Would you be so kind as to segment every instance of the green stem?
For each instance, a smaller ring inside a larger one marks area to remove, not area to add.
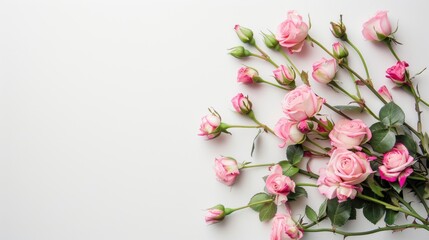
[[[318,187],[318,185],[317,184],[307,183],[295,183],[296,186],[305,186],[314,187]]]
[[[315,121],[318,125],[322,126],[324,129],[328,130],[332,130],[331,128],[326,125],[321,121],[315,117],[312,117],[311,120]]]
[[[370,77],[367,65],[365,60],[359,49],[348,39],[346,39],[346,42],[356,51],[360,58],[363,64],[366,74],[367,80],[370,80]]]
[[[310,35],[307,35],[307,39],[316,44],[317,45],[332,57],[335,59],[336,59],[334,55],[319,42],[311,37]]]
[[[275,67],[277,68],[279,67],[271,58],[263,56],[257,54],[251,53],[250,56],[256,57],[266,61],[270,63]]]
[[[417,188],[414,184],[410,184],[417,196],[419,198],[425,209],[427,214],[429,215],[429,208],[427,204],[425,199],[424,198],[417,189]]]
[[[299,73],[300,73],[299,69],[296,66],[291,60],[284,50],[283,49],[279,49],[279,51],[285,58],[293,68],[296,72],[298,74],[301,76]]]
[[[290,90],[286,88],[276,84],[270,82],[262,79],[258,79],[257,83],[258,82],[260,82],[265,83],[278,88],[280,89],[289,91]]]
[[[420,98],[419,97],[419,101],[423,103],[425,105],[429,107],[429,103],[428,103],[424,100]]]
[[[407,208],[413,213],[417,215],[419,214],[412,208],[410,204],[403,199],[398,193],[394,192],[396,198]]]
[[[303,175],[305,175],[311,178],[315,178],[315,179],[319,178],[319,175],[306,171],[302,169],[299,169],[299,173]]]
[[[255,115],[252,109],[248,114],[247,114],[250,119],[251,119],[260,126],[264,128],[267,131],[273,134],[274,135],[275,135],[274,131],[266,125],[262,123],[257,120]]]
[[[274,163],[268,163],[264,164],[260,164],[246,165],[248,164],[240,166],[239,169],[250,168],[262,167],[266,167],[269,166],[267,167],[273,166],[276,164]]]
[[[310,148],[311,147],[309,147],[302,145],[305,151],[309,151],[310,152],[318,155],[324,157],[328,157],[330,156],[325,153],[320,152]]]
[[[306,141],[312,144],[322,150],[326,152],[328,151],[323,147],[321,146],[317,143],[313,141],[309,138],[307,138]]]
[[[306,228],[304,232],[330,232],[339,234],[345,236],[343,237],[366,235],[384,231],[401,230],[409,228],[421,228],[425,229],[429,231],[429,226],[418,224],[405,224],[403,225],[389,226],[377,228],[372,230],[359,232],[349,232],[338,230],[334,228],[328,228],[310,229]]]
[[[395,57],[397,61],[400,61],[400,59],[394,50],[392,45],[391,42],[392,41],[387,40],[389,41],[385,41],[385,42],[393,56]]]
[[[332,106],[326,102],[323,104],[331,110],[347,119],[352,120],[352,118],[351,118],[339,110]]]
[[[227,125],[223,127],[225,128],[223,129],[236,128],[263,128],[263,127],[259,125],[257,126],[240,125]]]
[[[241,207],[235,208],[230,209],[231,212],[235,212],[235,211],[243,209],[256,205],[260,204],[267,203],[274,201],[273,199],[269,199],[265,200],[257,202],[252,203]]]
[[[353,74],[351,72],[347,71],[349,74],[349,75],[355,86],[357,97],[358,95],[359,99],[362,99],[359,87],[355,79]]]

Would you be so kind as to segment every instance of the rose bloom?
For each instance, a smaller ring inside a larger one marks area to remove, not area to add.
[[[236,111],[237,112],[243,114],[248,114],[252,109],[252,104],[248,98],[249,97],[245,96],[241,93],[238,93],[231,101],[233,106]]]
[[[207,210],[205,217],[205,222],[208,224],[212,224],[217,223],[223,220],[226,214],[225,213],[225,209],[223,205],[218,205],[214,207]]]
[[[376,15],[363,24],[363,28],[362,33],[365,39],[372,41],[381,41],[385,39],[392,33],[391,26],[390,22],[387,15],[387,11],[379,11]]]
[[[386,77],[390,79],[391,79],[391,81],[399,85],[402,85],[406,83],[405,75],[406,73],[406,67],[408,67],[409,66],[407,62],[403,61],[398,61],[397,64],[391,67],[386,70]]]
[[[276,36],[276,38],[281,46],[287,48],[291,53],[296,52],[300,52],[304,44],[305,38],[307,37],[308,29],[308,25],[302,21],[302,17],[294,11],[289,11],[288,14],[287,19],[279,25]]]
[[[302,143],[305,139],[305,135],[298,129],[298,123],[291,121],[286,118],[281,118],[277,123],[275,126],[274,132],[275,132],[277,136],[283,140],[283,143],[282,143],[278,146],[282,148],[286,146],[291,145]]]
[[[255,69],[248,67],[242,67],[238,70],[237,81],[238,82],[249,84],[254,83],[255,77],[257,77],[259,76],[257,71]]]
[[[280,65],[279,68],[278,68],[273,71],[274,77],[279,84],[284,85],[288,85],[292,83],[295,79],[296,75],[295,76],[295,72],[292,68],[284,66],[285,65]]]
[[[413,171],[412,167],[410,167],[414,162],[414,157],[410,156],[408,151],[406,147],[401,143],[397,143],[391,150],[383,155],[383,165],[378,168],[381,178],[390,182],[395,182],[397,179],[401,188],[405,183],[407,178]]]
[[[383,85],[383,86],[379,88],[378,92],[383,98],[384,99],[388,102],[391,102],[393,99],[391,94],[385,85]]]
[[[320,111],[322,105],[325,101],[323,98],[319,97],[312,91],[310,87],[306,85],[303,85],[291,91],[286,95],[282,102],[282,107],[283,111],[287,116],[291,120],[298,122],[305,119],[312,117]]]
[[[349,198],[354,199],[358,191],[361,192],[362,188],[358,186],[351,185],[346,183],[343,183],[341,178],[335,175],[332,171],[328,171],[324,168],[322,168],[319,173],[319,177],[317,181],[318,187],[319,192],[327,198],[330,199],[337,197],[339,203],[345,201]]]
[[[313,64],[313,70],[312,75],[314,79],[318,82],[325,84],[331,82],[334,78],[337,71],[337,63],[335,59],[332,59],[328,60],[324,58],[322,58],[322,59]]]
[[[236,179],[236,178],[240,173],[238,165],[236,160],[232,158],[226,157],[215,158],[215,168],[216,177],[219,181],[229,186],[233,185]]]
[[[267,177],[266,182],[266,188],[269,193],[277,195],[276,196],[275,202],[278,206],[279,205],[287,201],[287,195],[291,192],[295,192],[295,184],[293,180],[292,180],[287,176],[283,175],[283,171],[280,165],[279,166],[278,164],[271,167],[271,172],[269,176]]]
[[[202,122],[200,126],[200,131],[199,136],[204,136],[208,139],[212,139],[215,138],[220,135],[221,131],[220,131],[219,127],[221,123],[221,118],[219,114],[218,114],[214,111],[212,111],[211,114],[207,115],[202,118]]]
[[[297,240],[302,238],[303,236],[303,230],[292,218],[290,214],[290,213],[285,214],[277,213],[273,219],[271,234],[271,240],[281,240],[288,239]]]
[[[370,140],[372,136],[372,134],[370,130],[361,119],[356,119],[350,120],[346,119],[342,119],[335,124],[333,130],[330,132],[329,137],[331,141],[331,145],[337,148],[354,149],[359,150],[363,149],[359,145],[363,144]]]

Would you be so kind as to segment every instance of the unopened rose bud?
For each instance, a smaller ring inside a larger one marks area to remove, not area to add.
[[[331,22],[331,31],[333,35],[337,38],[344,40],[347,40],[346,28],[342,21],[342,16],[340,16],[340,21],[339,23]]]
[[[391,94],[385,85],[383,85],[378,91],[378,92],[387,102],[391,102],[393,99]]]
[[[264,38],[264,42],[267,47],[271,49],[279,50],[280,48],[279,42],[277,40],[274,34],[268,34],[262,33]]]
[[[215,172],[217,180],[229,186],[233,185],[235,182],[238,175],[240,174],[239,167],[236,160],[232,158],[228,157],[221,157],[215,159]]]
[[[247,28],[243,27],[239,25],[235,25],[234,29],[236,33],[240,40],[244,43],[249,43],[253,45],[255,42],[254,38],[253,37],[253,31]]]
[[[231,48],[229,54],[236,58],[243,58],[247,57],[251,55],[250,51],[241,46],[239,46]]]
[[[313,70],[312,75],[314,79],[315,80],[320,83],[327,84],[333,80],[336,74],[337,70],[337,63],[335,59],[332,59],[328,60],[324,58],[313,64]]]
[[[391,81],[399,85],[403,85],[407,83],[406,80],[406,67],[408,67],[409,66],[407,62],[403,61],[398,61],[396,65],[393,66],[386,70],[386,77],[390,79],[391,79]]]
[[[318,124],[316,122],[309,120],[303,120],[299,122],[297,126],[300,132],[301,132],[305,134],[317,129],[318,128]]]
[[[217,223],[223,220],[227,214],[226,214],[225,210],[226,211],[225,207],[222,205],[220,204],[208,209],[205,216],[205,222],[208,224],[212,224]]]
[[[244,94],[240,93],[236,95],[231,101],[236,112],[243,114],[248,114],[252,109],[252,104],[248,97],[243,95]]]
[[[334,54],[335,58],[340,59],[346,58],[349,54],[347,49],[344,45],[339,42],[337,42],[332,45],[333,49],[333,56]]]
[[[223,129],[220,115],[214,110],[213,109],[209,109],[211,113],[207,115],[202,118],[202,121],[200,127],[200,131],[199,136],[203,136],[210,140],[211,139],[218,137],[221,133],[226,131],[226,129]]]
[[[237,82],[245,83],[246,84],[250,84],[256,82],[258,82],[260,78],[258,73],[256,69],[249,67],[243,67],[239,69],[237,77]]]
[[[290,67],[284,66],[285,65],[280,65],[279,68],[278,68],[273,71],[274,77],[279,84],[285,86],[294,84],[294,82],[296,75],[294,70]]]

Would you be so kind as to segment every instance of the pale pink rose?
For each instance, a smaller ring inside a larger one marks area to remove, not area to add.
[[[271,172],[269,176],[267,177],[266,182],[266,188],[268,192],[268,193],[275,194],[276,196],[275,203],[278,205],[285,203],[290,192],[295,192],[295,185],[294,181],[287,176],[283,175],[283,172],[281,166],[277,164],[271,167]]]
[[[385,85],[383,85],[383,86],[379,88],[378,92],[383,98],[384,99],[388,102],[391,102],[393,99],[391,94]]]
[[[281,46],[287,48],[291,53],[295,52],[299,52],[301,51],[308,33],[308,25],[302,21],[302,17],[294,11],[289,11],[287,19],[279,25],[277,33],[276,38]]]
[[[385,180],[390,182],[394,182],[398,180],[401,187],[405,184],[407,178],[413,171],[411,166],[414,162],[414,157],[410,156],[408,151],[406,147],[401,143],[397,143],[391,150],[383,155],[383,165],[379,167],[380,177]]]
[[[235,182],[237,177],[240,173],[238,165],[236,160],[232,158],[226,157],[215,158],[215,168],[216,178],[221,182],[229,186],[233,185]]]
[[[359,150],[363,149],[359,145],[363,144],[367,142],[371,139],[372,135],[370,130],[362,120],[358,119],[349,120],[347,119],[342,119],[335,124],[333,130],[330,132],[329,137],[331,141],[331,145],[337,148],[354,149]]]
[[[337,63],[335,59],[332,59],[328,60],[324,58],[322,58],[322,59],[313,64],[313,70],[312,75],[314,79],[315,80],[321,83],[326,84],[332,81],[334,78],[337,71]]]
[[[243,114],[248,114],[252,109],[252,104],[248,97],[243,95],[242,93],[238,93],[231,101],[233,106],[236,111],[237,112]]]
[[[205,222],[208,224],[212,224],[217,223],[223,220],[226,215],[225,213],[225,209],[223,205],[218,205],[214,207],[207,210],[205,217]]]
[[[287,67],[283,65],[280,65],[278,68],[273,71],[274,77],[279,84],[284,85],[289,85],[293,83],[296,77],[295,72],[291,67]]]
[[[387,15],[387,11],[379,11],[376,15],[363,24],[363,28],[362,32],[365,39],[372,41],[381,41],[385,39],[392,33],[391,26],[390,22]]]
[[[399,85],[402,85],[406,83],[406,79],[405,77],[406,71],[406,67],[408,67],[409,66],[407,62],[403,61],[398,61],[397,64],[391,67],[386,70],[386,77],[390,79],[391,79],[391,81]]]
[[[221,130],[220,128],[221,122],[221,118],[219,114],[218,114],[213,110],[211,110],[211,114],[207,115],[202,118],[202,122],[200,126],[200,131],[199,136],[204,136],[208,139],[212,139],[215,138],[221,134]]]
[[[341,59],[347,57],[349,53],[348,52],[347,48],[342,44],[340,42],[336,42],[332,45],[333,49],[333,54],[337,59]]]
[[[290,214],[290,213],[285,214],[277,213],[273,219],[271,234],[270,240],[275,240],[286,240],[284,239],[298,240],[302,238],[303,236],[303,230],[292,218]]]
[[[332,171],[328,171],[323,167],[319,172],[319,177],[317,181],[318,187],[319,192],[327,198],[330,199],[338,198],[338,202],[342,202],[347,200],[349,198],[354,199],[357,193],[362,191],[362,187],[352,185],[345,183],[343,183],[341,178],[335,175]]]
[[[298,129],[298,123],[292,121],[287,119],[288,118],[281,118],[277,123],[275,126],[274,132],[275,132],[277,136],[283,140],[283,143],[279,144],[279,147],[284,147],[290,145],[291,145],[302,143],[305,139],[305,135]]]
[[[255,69],[248,67],[242,67],[238,70],[237,81],[238,82],[244,83],[246,84],[250,84],[256,82],[256,80],[255,78],[259,77],[258,73]]]
[[[312,117],[319,112],[322,106],[325,101],[323,98],[319,97],[312,91],[310,87],[306,85],[303,85],[291,91],[286,95],[282,102],[282,107],[283,111],[287,116],[291,120],[298,122]]]

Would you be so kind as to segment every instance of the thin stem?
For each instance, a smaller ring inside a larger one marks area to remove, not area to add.
[[[285,58],[297,73],[299,74],[300,72],[298,68],[296,66],[291,60],[284,50],[282,49],[279,50],[279,51]]]
[[[252,203],[241,207],[230,209],[231,211],[232,212],[243,209],[256,205],[266,203],[272,202],[274,200],[272,199],[269,199],[265,200],[257,202]]]
[[[347,119],[352,120],[352,118],[351,118],[339,110],[332,106],[326,102],[325,101],[324,105],[336,113],[342,116]]]
[[[332,57],[335,59],[336,59],[334,55],[319,42],[311,37],[310,35],[307,35],[307,39],[316,44],[317,45]]]
[[[227,125],[225,129],[232,128],[262,128],[264,127],[257,125],[259,126],[255,126],[241,125]]]
[[[248,164],[240,166],[239,169],[250,168],[261,167],[265,167],[269,166],[267,167],[273,166],[276,164],[274,163],[268,163],[264,164],[258,164],[248,165]]]
[[[421,228],[425,229],[429,231],[429,226],[418,224],[405,224],[403,225],[389,226],[378,228],[372,230],[359,232],[349,232],[338,230],[334,228],[327,228],[311,229],[307,228],[306,227],[305,232],[328,232],[337,233],[344,236],[344,237],[366,235],[375,233],[383,231],[400,230],[406,229],[409,228]]]
[[[299,169],[299,173],[303,175],[305,175],[311,178],[315,178],[315,179],[319,178],[319,175],[315,174],[311,172],[306,171],[302,169]]]
[[[257,54],[251,53],[250,56],[256,57],[266,61],[270,63],[275,67],[277,68],[279,67],[271,58],[263,56]]]
[[[248,116],[248,117],[254,121],[256,123],[262,127],[267,131],[268,131],[274,135],[275,135],[274,131],[266,125],[262,123],[257,120],[255,115],[253,111],[251,111],[247,114]]]
[[[424,100],[420,98],[419,99],[420,103],[421,102],[425,105],[429,107],[429,103]]]
[[[398,193],[394,192],[395,193],[395,197],[406,207],[413,213],[417,215],[419,214],[412,208],[410,204],[403,199]]]
[[[308,138],[307,137],[306,141],[317,147],[322,150],[326,152],[328,151],[323,147],[321,146],[317,143]]]
[[[323,127],[323,128],[327,130],[331,130],[331,128],[329,127],[321,121],[315,117],[313,117],[310,119],[314,121],[319,125]]]
[[[427,214],[429,215],[429,208],[424,198],[417,189],[418,188],[414,185],[416,184],[410,184],[417,196],[419,198],[425,209]]]
[[[363,64],[366,74],[367,80],[370,80],[370,77],[367,65],[365,60],[364,59],[364,58],[359,49],[348,39],[346,39],[346,42],[356,51],[360,58]]]
[[[290,90],[286,88],[276,84],[270,82],[262,79],[259,79],[258,82],[260,82],[265,83],[278,88],[281,89],[289,91]]]
[[[362,99],[359,87],[355,79],[353,74],[352,73],[348,71],[349,75],[355,86],[356,92],[357,96],[358,94],[359,99]]]
[[[385,41],[385,42],[392,54],[396,59],[398,61],[400,61],[400,59],[394,50],[392,45],[391,42],[392,41]]]
[[[305,151],[308,151],[312,153],[313,155],[313,153],[323,157],[328,157],[330,156],[325,153],[322,153],[313,149],[312,149],[309,147],[302,145]]]
[[[307,183],[295,183],[297,187],[298,186],[305,186],[314,187],[318,187],[318,185],[317,184]]]

